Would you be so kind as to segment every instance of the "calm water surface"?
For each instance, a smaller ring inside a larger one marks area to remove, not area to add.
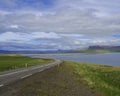
[[[70,60],[80,62],[87,62],[101,64],[107,65],[120,66],[120,53],[113,53],[99,54],[89,54],[75,53],[67,53],[63,54],[22,54],[26,56],[39,57],[45,57],[57,59],[64,60]]]

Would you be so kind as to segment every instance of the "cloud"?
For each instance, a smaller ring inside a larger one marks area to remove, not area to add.
[[[28,49],[29,44],[37,46],[39,48],[48,48],[65,49],[78,48],[84,46],[99,44],[110,45],[119,45],[120,38],[113,36],[120,34],[120,10],[115,10],[120,8],[119,4],[120,2],[119,0],[112,1],[106,0],[107,1],[100,0],[102,1],[96,0],[37,0],[39,1],[31,0],[0,0],[0,39],[1,43],[0,44],[4,43],[9,44],[6,42],[12,42],[8,45],[20,44],[23,48],[23,45],[27,47]]]
[[[59,35],[53,32],[47,32],[49,33],[43,32],[37,32],[27,33],[23,33],[17,32],[19,33],[10,32],[6,32],[1,34],[0,35],[0,41],[10,41],[8,42],[12,41],[16,41],[15,42],[19,41],[20,43],[20,41],[23,42],[27,42],[31,40],[38,39],[43,39],[41,38],[48,39],[56,39],[61,38]]]
[[[20,27],[17,25],[11,25],[7,27],[18,29]]]
[[[62,1],[69,2],[64,4],[67,4],[67,6],[71,6],[75,8],[78,8],[83,10],[88,9],[92,9],[100,11],[98,12],[102,14],[105,13],[110,14],[115,13],[119,13],[119,10],[115,10],[120,8],[119,4],[120,2],[119,0],[110,1],[112,0],[100,0],[102,1],[96,0],[74,0],[76,1],[72,0],[60,0]]]
[[[7,33],[2,33],[0,36],[0,49],[15,50],[44,50],[55,49],[53,50],[64,49],[66,50],[71,49],[76,49],[86,47],[90,45],[119,45],[120,39],[118,38],[112,37],[111,39],[111,36],[107,37],[103,37],[99,38],[95,37],[90,37],[85,35],[75,34],[67,34],[51,32],[40,32],[24,33],[19,33],[9,32],[5,32]]]
[[[44,12],[46,13],[36,12],[37,13],[33,12],[30,13],[26,12],[20,13],[16,12],[5,15],[0,15],[1,19],[0,17],[1,24],[0,25],[2,31],[1,32],[4,30],[5,32],[8,31],[13,31],[13,29],[8,29],[6,26],[2,27],[3,25],[7,24],[7,25],[9,24],[21,26],[21,28],[14,31],[29,32],[37,32],[35,31],[43,32],[41,31],[48,32],[52,32],[75,33],[83,34],[96,35],[104,35],[113,34],[119,31],[120,31],[120,24],[118,20],[120,19],[119,17],[116,17],[116,19],[114,22],[114,18],[110,17],[109,18],[108,20],[107,17],[105,21],[105,18],[98,18],[93,15],[93,13],[87,13],[83,11],[71,9],[65,9],[67,10],[62,10],[58,12],[48,12],[50,13]]]
[[[109,11],[105,12],[102,11],[102,7],[103,9],[105,8],[110,9],[105,6],[109,6],[113,3],[114,4],[112,8],[115,10],[116,10],[114,5],[117,5],[117,1],[113,2],[108,2],[108,0],[103,2],[102,3],[97,0],[75,0],[77,1],[71,0],[56,0],[55,2],[56,8],[53,8],[53,10],[44,10],[37,11],[40,9],[38,8],[37,7],[36,11],[32,5],[30,9],[26,9],[23,5],[24,9],[18,9],[11,12],[7,11],[0,11],[0,23],[1,21],[0,28],[0,32],[13,31],[18,32],[16,31],[23,32],[37,32],[35,31],[42,32],[59,32],[68,33],[66,34],[73,33],[85,34],[94,35],[111,35],[119,32],[120,30],[120,21],[119,23],[120,18],[120,14],[114,15],[115,14],[111,15],[113,16],[104,14],[104,13],[108,13],[109,15]],[[36,2],[32,0],[30,2],[30,3],[26,0],[25,2],[21,1],[20,3],[22,4],[27,3],[29,7],[32,3],[37,3],[38,1]],[[9,26],[15,25],[20,26],[20,28],[16,30],[16,29],[6,27],[6,25],[11,25]],[[46,5],[47,0],[40,0],[39,3],[43,3]],[[14,0],[10,2],[13,2],[17,4],[18,4],[19,1],[15,0],[14,2]],[[54,2],[53,0],[49,0],[49,2],[50,4]],[[5,0],[7,2],[10,0]],[[99,7],[100,5],[100,9]]]

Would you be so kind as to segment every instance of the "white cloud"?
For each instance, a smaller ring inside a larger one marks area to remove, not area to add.
[[[56,39],[61,38],[59,35],[53,32],[47,32],[49,33],[43,32],[36,32],[28,33],[24,33],[16,32],[18,33],[10,32],[6,32],[1,34],[0,35],[0,41],[7,41],[5,42],[9,41],[10,43],[10,41],[21,42],[19,41],[23,42],[27,42],[34,39],[43,39],[41,38],[48,39]]]
[[[52,38],[56,39],[61,38],[59,35],[53,32],[33,32],[30,36],[36,39],[36,38],[40,39],[38,38],[45,38],[54,39]]]
[[[11,28],[15,28],[16,29],[20,27],[17,25],[11,25],[7,27]]]

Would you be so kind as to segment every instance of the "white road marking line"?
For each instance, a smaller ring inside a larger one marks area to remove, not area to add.
[[[45,70],[46,69],[42,69],[37,72],[41,72]]]
[[[5,84],[0,84],[0,87],[3,87],[4,85]]]
[[[22,79],[26,78],[32,75],[33,74],[28,74],[30,75],[26,75],[20,78]]]
[[[1,75],[0,76],[1,77],[12,75],[18,73],[28,71],[28,69],[24,69],[26,70],[22,70],[14,72]]]

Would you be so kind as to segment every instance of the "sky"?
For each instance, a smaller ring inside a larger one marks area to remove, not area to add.
[[[0,50],[56,50],[60,49],[64,50],[79,49],[90,46],[95,45],[111,45],[116,46],[120,45],[120,0],[0,0]]]

